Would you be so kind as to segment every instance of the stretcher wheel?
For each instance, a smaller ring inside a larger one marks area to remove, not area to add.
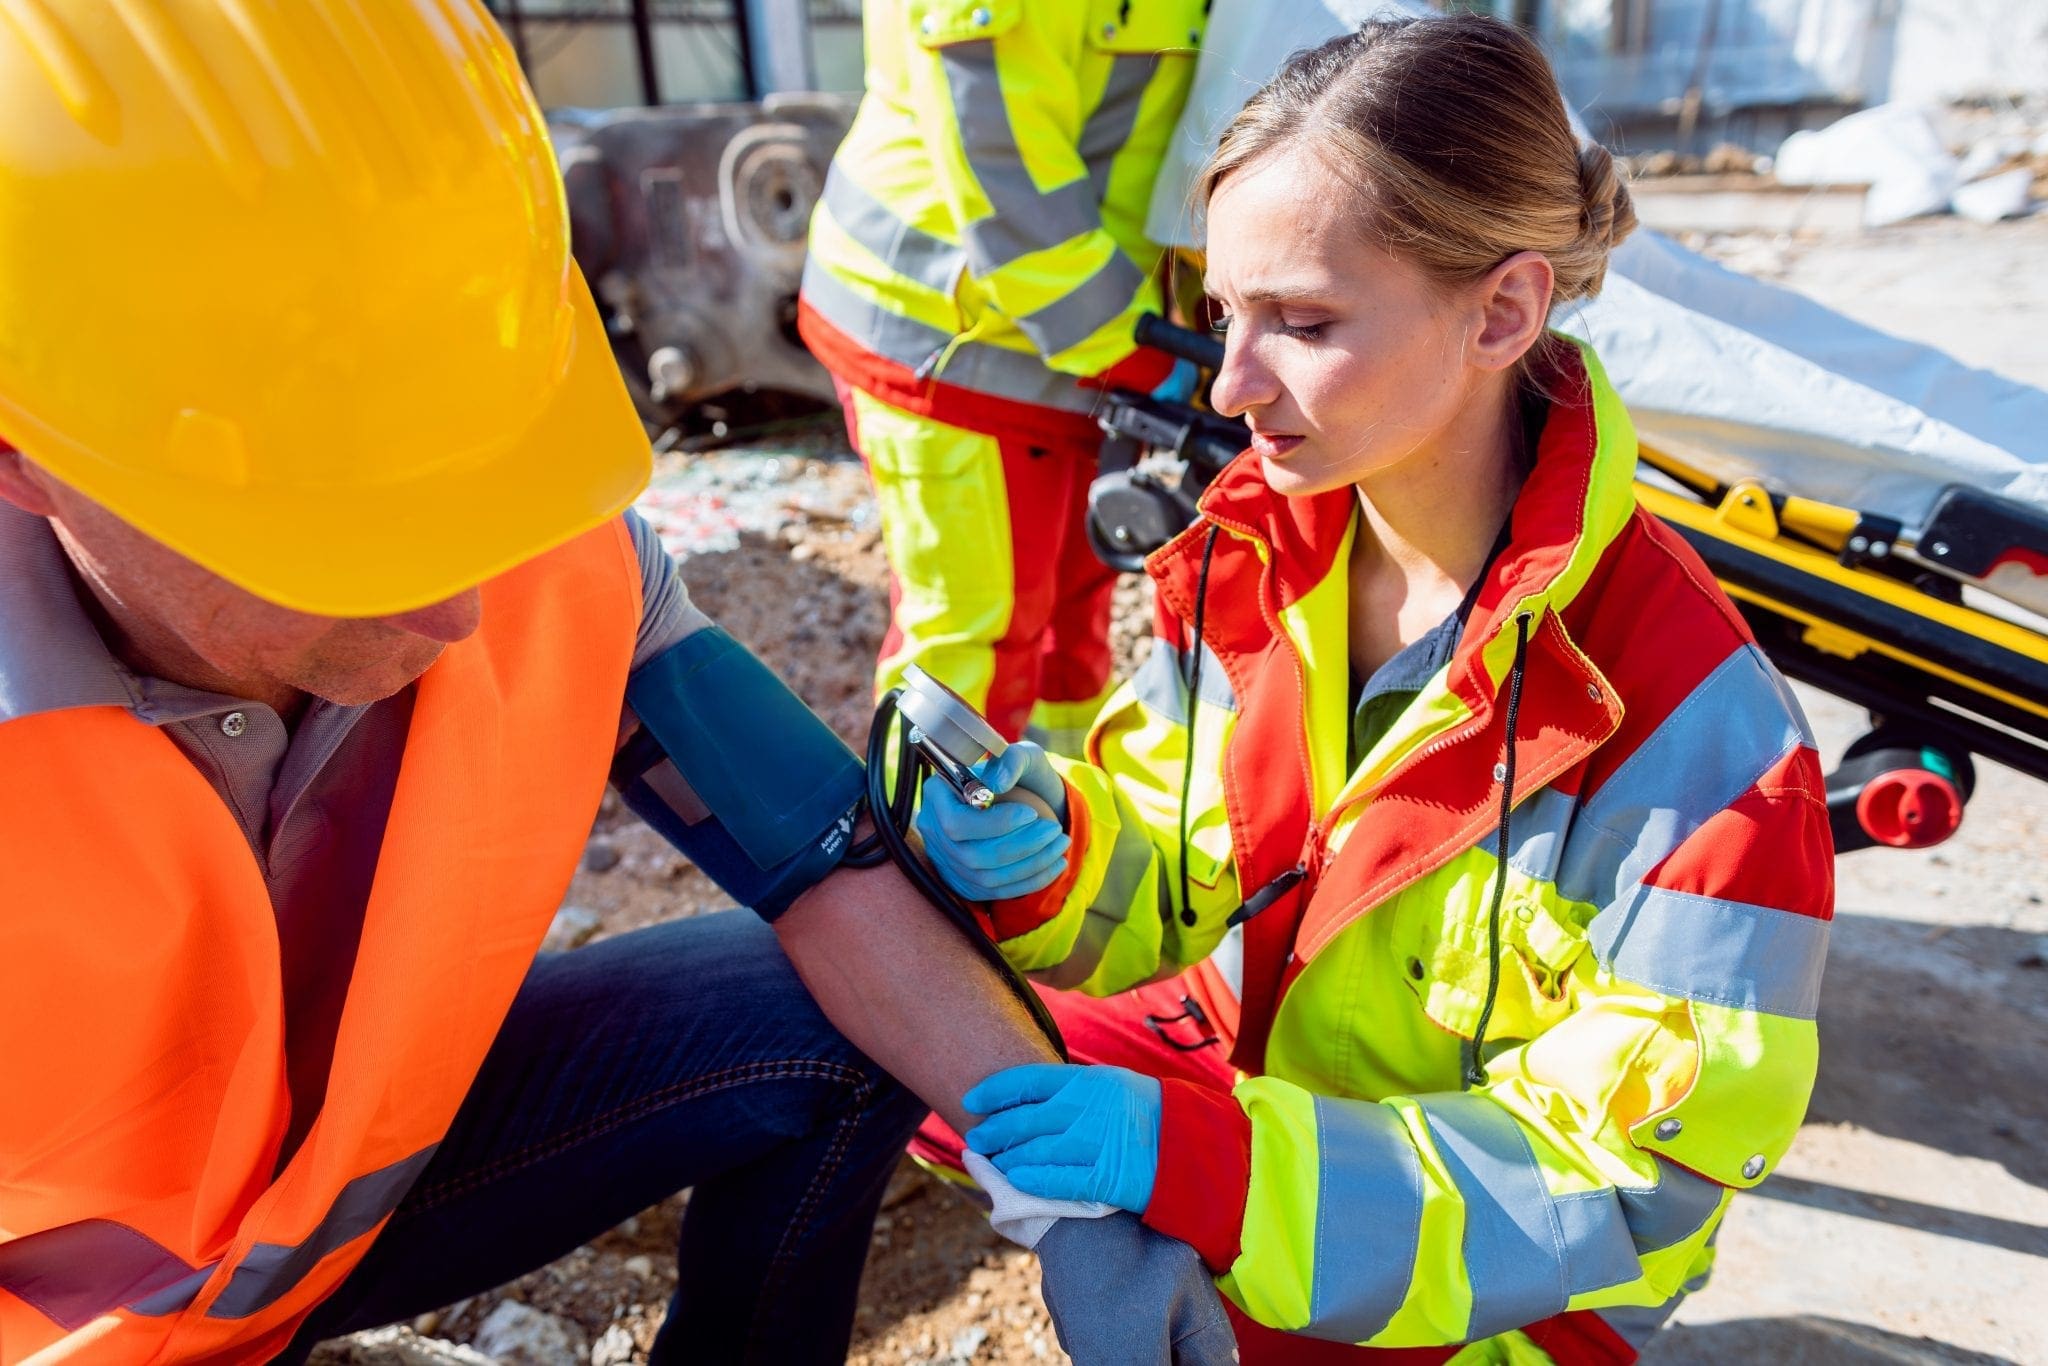
[[[1894,723],[1865,734],[1849,747],[1839,767],[1827,777],[1828,808],[1837,854],[1872,847],[1925,848],[1940,844],[1955,834],[1974,786],[1975,772],[1969,753],[1950,740]]]
[[[1961,792],[1951,780],[1926,768],[1913,767],[1890,770],[1868,781],[1856,799],[1856,811],[1859,824],[1876,843],[1895,848],[1924,848],[1944,842],[1959,829],[1964,804]]]

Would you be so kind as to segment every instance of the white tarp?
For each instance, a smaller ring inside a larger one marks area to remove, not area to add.
[[[1556,323],[1593,342],[1647,441],[1727,478],[1746,474],[1779,489],[1920,524],[1942,484],[1963,481],[2048,510],[2048,394],[1850,320],[1801,295],[1735,274],[1648,231],[1639,231],[1617,252],[1601,299],[1562,311]],[[1215,0],[1190,99],[1151,202],[1148,229],[1157,241],[1200,245],[1200,224],[1189,208],[1194,177],[1224,126],[1252,93],[1296,50],[1316,45],[1375,15],[1427,10],[1378,0]]]

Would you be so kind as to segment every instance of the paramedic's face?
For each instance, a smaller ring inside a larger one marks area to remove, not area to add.
[[[1281,494],[1306,495],[1358,483],[1431,454],[1475,394],[1477,377],[1465,363],[1466,314],[1418,269],[1361,234],[1355,193],[1313,151],[1280,149],[1227,176],[1209,203],[1206,288],[1224,314],[1227,355],[1211,394],[1219,412],[1246,417],[1267,483]]]
[[[175,681],[265,700],[277,690],[305,693],[344,705],[362,705],[395,694],[424,674],[449,644],[471,635],[480,623],[480,595],[476,588],[415,612],[370,618],[334,618],[288,609],[255,596],[145,535],[102,506],[11,452],[0,454],[0,497],[48,519],[109,622],[132,654],[140,653]]]

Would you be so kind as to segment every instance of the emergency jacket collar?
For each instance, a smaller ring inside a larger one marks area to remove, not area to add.
[[[1589,346],[1552,332],[1533,357],[1532,378],[1551,399],[1533,465],[1512,510],[1509,545],[1493,563],[1451,665],[1458,679],[1488,680],[1482,691],[1497,689],[1512,658],[1514,616],[1564,610],[1633,512],[1636,441],[1633,426]],[[1201,517],[1233,534],[1217,547],[1211,571],[1205,635],[1215,648],[1250,647],[1265,633],[1267,613],[1276,616],[1329,577],[1355,514],[1355,496],[1348,487],[1306,497],[1278,497],[1264,482],[1257,457],[1247,450],[1221,472],[1200,499]],[[1152,555],[1147,568],[1178,618],[1192,623],[1204,529],[1199,521]],[[1258,610],[1249,610],[1253,601],[1225,590],[1259,584]],[[1230,564],[1249,555],[1253,564]]]

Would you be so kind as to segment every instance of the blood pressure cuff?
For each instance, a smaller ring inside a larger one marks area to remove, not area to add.
[[[625,697],[641,726],[614,760],[610,778],[629,807],[740,903],[771,922],[837,866],[846,851],[865,784],[863,763],[781,680],[740,643],[715,626],[695,632],[633,673]]]

